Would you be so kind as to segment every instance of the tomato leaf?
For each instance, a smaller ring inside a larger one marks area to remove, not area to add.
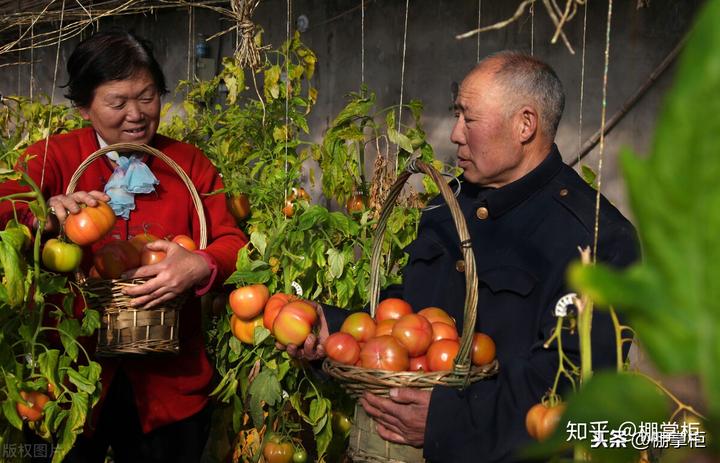
[[[3,239],[0,243],[0,262],[4,273],[2,280],[4,291],[0,294],[10,307],[17,308],[23,303],[26,289],[25,275],[26,271],[26,265],[12,241],[12,234],[6,236],[11,237],[11,241],[6,241],[2,234],[7,234],[7,231],[2,231],[0,235]]]
[[[267,239],[265,234],[261,232],[257,231],[253,231],[250,236],[250,241],[253,246],[257,249],[261,256],[265,256],[266,247],[267,245]]]
[[[329,248],[326,252],[328,256],[329,268],[329,272],[332,278],[338,278],[342,275],[345,264],[345,255],[334,248]]]
[[[80,323],[74,319],[69,319],[65,318],[59,323],[58,328],[60,331],[60,338],[66,353],[72,361],[76,361],[79,352],[76,339],[80,335],[81,331]]]
[[[251,396],[251,401],[255,401],[264,402],[271,406],[276,404],[281,398],[282,391],[275,373],[269,369],[263,369],[255,378],[250,385],[249,391],[248,391]]]
[[[70,411],[65,422],[56,448],[52,460],[53,463],[60,463],[72,448],[78,434],[82,433],[84,424],[89,408],[89,402],[88,395],[84,393],[73,393]]]
[[[50,384],[57,388],[59,382],[58,371],[58,362],[60,354],[60,351],[56,349],[50,349],[43,352],[38,355],[38,364],[40,369],[40,373],[46,378]]]
[[[90,336],[94,334],[100,327],[100,314],[97,310],[89,309],[85,309],[81,327],[80,332],[81,336]]]

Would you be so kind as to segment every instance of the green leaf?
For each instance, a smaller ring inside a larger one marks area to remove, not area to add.
[[[343,253],[338,251],[334,248],[329,248],[326,252],[328,256],[329,268],[330,275],[334,278],[338,278],[342,275],[345,264],[345,257]]]
[[[94,334],[100,327],[100,314],[97,310],[89,309],[84,310],[84,316],[82,320],[82,323],[80,332],[82,336],[90,336]]]
[[[253,334],[253,344],[257,346],[267,339],[271,334],[270,330],[269,330],[263,326],[255,326]]]
[[[16,402],[11,400],[4,400],[2,406],[4,415],[8,423],[18,430],[22,430],[23,426],[22,420],[19,416],[16,409]]]
[[[250,239],[251,244],[257,249],[261,256],[265,256],[265,252],[267,244],[267,238],[265,234],[261,232],[257,231],[253,231],[251,234]]]
[[[60,351],[56,349],[50,349],[43,352],[38,356],[38,364],[40,369],[40,373],[46,378],[48,379],[49,383],[57,388],[59,382],[58,371],[58,362],[60,354]]]
[[[76,339],[81,334],[81,327],[79,322],[74,319],[64,319],[58,324],[58,329],[61,330],[60,334],[60,338],[66,353],[73,361],[77,360],[78,353],[79,351]]]
[[[61,432],[58,444],[52,459],[52,463],[58,463],[62,462],[64,458],[73,446],[77,436],[82,432],[85,421],[89,408],[89,400],[87,394],[81,393],[72,393],[72,402],[69,414]]]
[[[275,405],[281,398],[282,390],[279,382],[274,372],[268,369],[263,369],[255,378],[251,384],[249,389],[249,393],[253,399],[264,402],[271,406]]]
[[[18,307],[23,303],[25,295],[25,279],[26,265],[15,246],[12,239],[10,242],[4,240],[0,242],[0,261],[3,271],[2,284],[5,290],[2,294],[9,306],[14,308]],[[8,232],[0,232],[1,234]]]
[[[97,385],[97,381],[92,381],[87,378],[86,375],[73,369],[67,369],[66,371],[69,381],[76,386],[78,390],[88,394],[92,394],[95,390]]]
[[[716,51],[720,45],[720,1],[715,0],[706,3],[690,35],[679,62],[675,82],[664,103],[649,157],[639,158],[626,149],[621,159],[630,201],[643,248],[644,260],[635,268],[622,272],[611,272],[601,266],[577,270],[574,279],[579,288],[601,298],[626,313],[628,324],[634,328],[652,360],[666,374],[686,373],[699,375],[711,416],[720,417],[720,369],[713,366],[720,364],[720,287],[720,241],[716,238],[720,225],[720,165],[717,161],[717,147],[720,142],[720,56]]]

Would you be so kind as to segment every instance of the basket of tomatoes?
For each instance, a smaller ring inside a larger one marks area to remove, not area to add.
[[[478,288],[475,261],[467,225],[456,199],[441,175],[431,166],[421,161],[416,161],[394,182],[381,212],[372,247],[370,286],[370,313],[358,312],[350,315],[343,324],[339,332],[331,334],[324,345],[327,356],[322,368],[338,381],[350,395],[357,398],[365,392],[386,396],[392,388],[417,388],[427,390],[439,385],[461,389],[471,383],[496,375],[498,368],[493,340],[484,333],[475,333]],[[428,307],[415,314],[407,302],[393,297],[379,302],[380,288],[380,259],[386,224],[396,200],[410,175],[419,171],[431,177],[438,186],[449,208],[458,233],[465,266],[466,289],[462,333],[458,333],[454,319],[440,307]],[[422,449],[385,441],[376,433],[374,424],[361,406],[356,405],[355,422],[351,433],[348,454],[354,461],[377,462],[423,462]]]
[[[143,247],[155,238],[148,234],[129,240],[112,240],[95,252],[93,266],[87,278],[80,276],[79,281],[85,295],[88,307],[99,311],[101,315],[101,325],[98,334],[97,354],[103,356],[115,356],[132,354],[179,353],[179,332],[180,310],[186,299],[186,293],[148,310],[131,306],[131,297],[123,294],[123,288],[144,284],[149,278],[122,279],[121,275],[127,270],[144,264],[150,264],[162,258]],[[105,147],[93,153],[77,168],[66,189],[68,195],[73,193],[80,177],[92,162],[112,151],[122,151],[142,152],[161,159],[175,171],[189,190],[200,223],[200,250],[207,246],[207,228],[205,214],[200,197],[191,180],[178,164],[162,152],[146,145],[122,143]],[[194,250],[192,239],[179,234],[173,241],[188,249],[188,239]],[[102,207],[112,210],[103,202]]]

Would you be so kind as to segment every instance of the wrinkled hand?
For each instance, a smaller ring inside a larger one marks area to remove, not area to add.
[[[302,346],[298,346],[291,344],[285,346],[276,342],[276,347],[281,350],[286,350],[290,356],[298,359],[311,360],[316,360],[325,357],[325,353],[324,344],[329,335],[329,329],[320,304],[311,301],[307,301],[315,308],[318,315],[319,330],[317,335],[311,333],[306,339]]]
[[[124,273],[123,278],[132,278],[153,277],[144,284],[124,289],[123,294],[133,297],[132,306],[147,309],[173,299],[191,287],[205,283],[210,275],[210,270],[205,259],[199,255],[185,249],[175,243],[164,240],[158,240],[146,244],[146,248],[153,251],[163,251],[167,253],[166,258],[159,263],[140,267]]]
[[[392,442],[419,447],[423,446],[427,417],[431,395],[431,391],[426,391],[408,388],[390,389],[390,398],[380,397],[367,392],[360,398],[360,403],[368,414],[375,420],[378,434],[384,439]]]
[[[50,214],[43,231],[57,233],[65,221],[69,214],[76,214],[80,212],[82,204],[92,207],[97,206],[98,201],[109,202],[111,197],[100,191],[94,190],[89,192],[82,191],[78,191],[68,195],[60,195],[52,196],[47,202],[48,207],[55,212]]]

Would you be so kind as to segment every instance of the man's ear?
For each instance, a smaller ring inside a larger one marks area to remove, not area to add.
[[[526,143],[534,138],[538,131],[538,113],[534,107],[526,105],[520,108],[517,114],[517,133],[519,137],[519,141],[522,143]]]

